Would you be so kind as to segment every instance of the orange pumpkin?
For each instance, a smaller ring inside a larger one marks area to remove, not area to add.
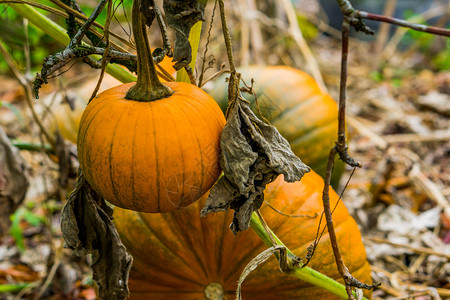
[[[104,91],[88,105],[82,117],[78,137],[78,158],[85,178],[105,199],[117,206],[144,212],[169,212],[188,205],[201,197],[214,183],[220,174],[219,157],[219,137],[225,123],[224,116],[215,101],[207,94],[195,86],[185,83],[169,82],[165,84],[175,92],[170,96],[156,101],[144,102],[125,99],[125,95],[134,83],[126,84]]]
[[[50,123],[51,132],[54,132],[57,127],[59,131],[64,138],[76,144],[80,120],[86,106],[86,101],[91,95],[98,82],[98,77],[93,80],[89,80],[88,82],[84,82],[82,86],[75,88],[77,91],[75,103],[75,108],[72,110],[67,103],[56,104],[52,109],[55,118],[55,122]],[[105,88],[110,88],[117,85],[120,82],[107,74],[105,74],[105,77],[102,82],[101,90]],[[171,60],[169,57],[165,57],[159,64],[159,66],[166,70],[169,74],[173,74],[176,72],[173,68]],[[85,100],[81,100],[84,98],[77,95],[84,96]],[[164,82],[166,80],[160,79]]]
[[[205,299],[205,289],[213,283],[221,285],[227,299],[234,299],[239,277],[247,262],[267,248],[253,230],[241,231],[236,238],[229,228],[232,218],[232,212],[212,214],[200,219],[200,213],[204,200],[172,213],[162,214],[147,214],[114,208],[114,222],[124,244],[134,259],[129,281],[131,300],[158,299]],[[300,299],[336,299],[329,292],[279,272],[278,261],[273,257],[250,274],[243,285],[243,299],[249,300]],[[322,211],[322,197],[323,179],[312,171],[303,177],[299,183],[285,183],[282,176],[266,187],[265,200],[273,206],[287,214],[296,214],[320,215]],[[371,281],[370,269],[357,225],[341,201],[333,215],[339,244],[346,264],[355,277],[365,282]],[[314,240],[320,218],[289,217],[277,213],[264,203],[261,212],[269,226],[292,251],[301,257],[305,256],[306,248]],[[335,279],[341,279],[336,267],[328,234],[325,233],[309,266]],[[330,190],[331,204],[333,208],[339,197],[334,191]]]
[[[241,68],[237,71],[242,74],[242,78],[249,84],[252,77],[255,81],[254,88],[261,114],[277,128],[282,136],[288,140],[294,153],[324,178],[326,173],[326,166],[329,153],[337,138],[338,122],[337,118],[338,108],[336,103],[328,94],[323,94],[314,79],[304,72],[288,66],[251,66]],[[205,89],[217,102],[224,112],[228,106],[227,93],[227,83],[224,75],[215,80],[210,88]],[[335,168],[332,179],[332,185],[336,187],[344,170],[344,165],[340,160],[336,160]],[[252,110],[259,116],[258,110],[254,95],[244,94],[245,98],[250,101]]]

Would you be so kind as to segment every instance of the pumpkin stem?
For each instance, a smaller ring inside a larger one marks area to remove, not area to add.
[[[151,54],[150,47],[146,31],[146,26],[145,17],[141,11],[141,7],[143,4],[143,0],[133,0],[132,17],[132,28],[137,51],[137,73],[138,75],[136,84],[127,92],[126,97],[128,99],[140,101],[152,101],[167,97],[173,94],[173,91],[168,87],[160,82],[153,59]],[[153,1],[150,2],[154,5]]]
[[[222,285],[218,283],[211,283],[205,288],[204,293],[207,300],[220,300],[224,299],[224,291]]]

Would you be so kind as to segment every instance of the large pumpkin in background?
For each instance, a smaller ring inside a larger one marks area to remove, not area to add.
[[[338,122],[337,118],[338,108],[334,100],[328,95],[322,93],[313,78],[304,72],[288,66],[251,66],[237,69],[249,86],[251,78],[255,80],[254,89],[261,113],[268,121],[277,128],[281,135],[287,139],[291,146],[293,152],[325,179],[326,167],[329,153],[337,138]],[[224,78],[229,75],[224,75],[215,80],[211,86],[205,89],[219,104],[224,113],[228,105],[227,94],[227,83]],[[338,187],[339,180],[344,170],[344,165],[341,160],[336,160],[335,167],[332,178],[333,187]],[[258,109],[253,95],[243,93],[246,99],[250,101],[252,110],[259,116]]]
[[[84,111],[80,124],[77,146],[80,167],[87,181],[103,198],[117,206],[143,212],[169,212],[188,205],[197,200],[210,189],[220,175],[219,156],[220,149],[219,145],[220,135],[225,124],[225,119],[218,105],[206,92],[191,84],[180,82],[166,82],[173,92],[170,96],[150,102],[138,101],[125,99],[126,93],[135,83],[124,84],[105,91],[92,100]]]
[[[118,208],[114,208],[114,221],[122,241],[134,259],[129,281],[131,300],[205,299],[205,289],[213,284],[219,284],[224,292],[226,299],[234,299],[238,279],[243,269],[255,256],[267,248],[253,230],[242,231],[235,238],[229,228],[232,218],[232,212],[212,214],[200,219],[200,211],[205,201],[200,201],[172,213],[162,214],[144,214]],[[323,179],[312,171],[303,177],[299,183],[285,183],[282,176],[266,187],[265,200],[273,206],[287,214],[318,214],[316,218],[288,217],[278,213],[264,203],[261,212],[269,226],[293,253],[305,258],[306,247],[310,245],[315,237],[322,208],[322,197]],[[303,299],[335,299],[336,297],[324,290],[279,272],[277,259],[273,257],[258,267],[246,280],[243,285],[243,300]],[[364,282],[371,283],[370,269],[357,225],[341,201],[333,215],[339,244],[345,263],[353,275]],[[328,233],[322,239],[309,266],[335,279],[341,279],[336,267]],[[334,191],[330,190],[331,205],[333,208],[338,198]]]

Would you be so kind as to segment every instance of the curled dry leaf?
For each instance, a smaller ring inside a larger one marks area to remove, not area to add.
[[[242,285],[246,277],[253,271],[261,264],[268,260],[271,256],[273,254],[278,251],[281,251],[282,249],[286,249],[285,246],[277,245],[276,245],[265,250],[252,259],[246,266],[242,272],[238,282],[238,285],[236,293],[236,298],[237,300],[241,300],[242,298]]]
[[[92,257],[92,267],[94,274],[93,278],[96,282],[99,288],[99,295],[100,299],[122,300],[126,298],[129,293],[127,284],[129,271],[132,264],[132,257],[127,252],[120,239],[112,220],[112,210],[106,203],[88,184],[81,174],[77,181],[75,189],[72,193],[63,209],[61,219],[61,228],[67,247],[73,250],[77,255],[90,254]]]
[[[305,173],[309,172],[310,168],[294,155],[287,140],[280,135],[276,128],[261,121],[251,110],[248,102],[241,98],[237,98],[230,106],[227,123],[221,135],[220,146],[221,146],[220,163],[224,175],[212,189],[204,207],[202,211],[202,216],[212,212],[224,211],[230,208],[235,210],[233,221],[230,228],[235,234],[239,231],[248,229],[252,213],[260,207],[264,200],[263,192],[267,184],[275,180],[279,174],[283,174],[286,181],[291,182],[300,180]]]
[[[183,0],[164,0],[163,6],[164,8],[166,18],[168,25],[176,31],[176,37],[173,55],[173,61],[176,62],[174,68],[178,70],[188,65],[192,61],[191,47],[188,39],[190,31],[193,25],[199,21],[204,21],[204,11],[207,0],[191,0],[187,1]]]
[[[10,224],[10,216],[24,200],[29,184],[28,180],[25,174],[26,172],[26,164],[20,155],[19,151],[12,145],[1,126],[0,127],[0,239],[4,233],[8,232]]]

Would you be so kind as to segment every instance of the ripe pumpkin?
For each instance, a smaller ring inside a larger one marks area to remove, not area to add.
[[[322,93],[313,78],[304,72],[288,66],[251,66],[239,69],[243,79],[249,81],[252,77],[255,81],[254,90],[256,94],[261,114],[277,128],[282,136],[286,138],[292,147],[293,152],[325,179],[327,160],[331,149],[336,141],[338,125],[337,116],[338,108],[334,100],[328,95]],[[215,80],[210,88],[205,89],[219,104],[224,113],[228,105],[227,94],[227,83],[224,75]],[[333,186],[337,187],[340,178],[344,170],[344,164],[337,159],[332,179]],[[259,116],[254,96],[244,93],[245,98],[250,101],[252,110]]]
[[[114,208],[114,221],[122,241],[134,259],[129,280],[130,300],[159,299],[209,299],[204,296],[206,288],[213,283],[220,284],[224,291],[226,299],[234,299],[238,279],[246,264],[259,253],[267,248],[253,230],[241,231],[236,238],[229,228],[233,212],[219,213],[200,218],[200,212],[204,202],[204,196],[201,201],[174,212],[165,214],[147,214]],[[243,284],[243,299],[249,300],[300,299],[336,299],[329,292],[281,273],[278,266],[278,261],[273,257],[253,271]],[[273,206],[287,214],[304,214],[313,215],[322,213],[322,196],[323,180],[312,171],[303,177],[300,182],[285,183],[282,176],[266,187],[265,200]],[[339,244],[346,264],[352,274],[364,282],[371,282],[370,269],[357,225],[341,201],[333,215]],[[288,217],[272,210],[268,205],[263,204],[261,212],[269,226],[292,251],[301,257],[305,256],[306,249],[315,237],[320,218]],[[323,237],[309,266],[335,279],[339,279],[328,234]],[[333,208],[339,197],[334,191],[330,190],[331,204]]]
[[[73,111],[66,102],[52,106],[52,111],[55,118],[54,122],[50,122],[51,132],[54,132],[57,127],[62,136],[66,139],[76,144],[80,120],[86,106],[87,102],[86,100],[91,96],[92,92],[97,84],[99,78],[93,78],[96,80],[89,80],[86,84],[86,81],[81,87],[75,88],[78,92],[73,96],[77,98],[74,102],[75,106]],[[102,83],[101,90],[105,88],[116,86],[118,81],[106,73]],[[166,57],[158,64],[170,74],[176,73],[174,71],[170,57]]]
[[[202,90],[190,84],[184,83],[169,82],[165,84],[175,92],[170,96],[156,101],[144,102],[125,99],[126,93],[135,83],[129,83],[104,91],[88,105],[82,117],[78,137],[78,158],[85,178],[105,199],[117,206],[144,212],[168,212],[186,206],[200,198],[214,183],[220,174],[219,157],[219,137],[225,123],[224,117],[216,102]]]

